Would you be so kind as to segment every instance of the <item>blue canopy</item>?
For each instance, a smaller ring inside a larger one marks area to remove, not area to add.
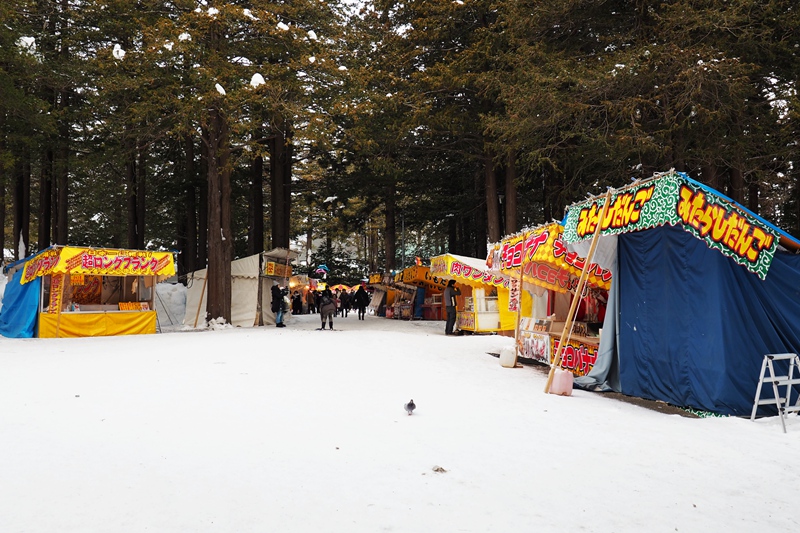
[[[0,311],[0,335],[12,338],[30,338],[35,336],[36,324],[39,302],[39,295],[42,279],[38,277],[24,285],[20,283],[24,269],[19,268],[8,283],[5,290],[2,309]]]

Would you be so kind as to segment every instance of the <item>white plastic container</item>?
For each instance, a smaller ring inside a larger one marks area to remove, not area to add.
[[[514,347],[503,347],[500,351],[499,361],[501,366],[508,368],[514,368],[516,365],[516,352]]]
[[[554,377],[549,392],[552,394],[571,396],[573,387],[573,376],[572,372],[557,367],[554,372]]]

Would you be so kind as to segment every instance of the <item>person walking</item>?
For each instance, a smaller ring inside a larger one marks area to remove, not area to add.
[[[341,308],[340,308],[343,318],[347,318],[350,307],[350,294],[345,290],[343,290],[340,295]]]
[[[456,303],[457,305],[456,297],[460,295],[461,293],[460,289],[455,286],[455,280],[451,279],[448,283],[444,290],[443,298],[444,300],[446,311],[446,320],[445,335],[454,335],[454,331],[453,331],[456,320]]]
[[[358,320],[364,320],[365,314],[366,309],[369,304],[369,296],[364,287],[363,282],[359,287],[354,296],[354,304],[358,311]]]
[[[327,321],[330,329],[333,330],[333,319],[336,308],[334,297],[329,288],[323,292],[320,302],[321,329],[324,330]]]
[[[316,295],[314,290],[309,289],[306,296],[306,300],[309,314],[315,314],[316,310]]]
[[[271,300],[271,309],[275,316],[276,327],[286,327],[283,322],[284,304],[284,296],[288,293],[288,289],[282,289],[276,280],[271,289],[272,302]]]
[[[299,291],[294,291],[292,298],[292,315],[302,315],[302,299]]]

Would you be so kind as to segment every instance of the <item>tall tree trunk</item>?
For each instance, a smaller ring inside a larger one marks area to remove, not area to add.
[[[738,168],[730,168],[730,198],[742,205],[744,202],[745,184],[742,171]]]
[[[135,249],[144,250],[145,246],[146,214],[146,187],[147,183],[146,176],[147,172],[146,157],[146,150],[143,144],[139,144],[137,148],[138,162],[136,168],[136,245]]]
[[[385,272],[390,272],[396,268],[396,186],[393,181],[385,187],[385,230],[384,237],[385,259]]]
[[[198,240],[197,217],[197,182],[194,147],[194,138],[190,135],[186,135],[185,142],[185,198],[186,248],[185,253],[186,257],[184,262],[185,272],[192,272],[197,269]]]
[[[137,171],[136,166],[137,166],[135,146],[135,141],[132,139],[127,139],[125,152],[127,157],[125,169],[126,185],[126,201],[127,223],[127,247],[133,249],[137,249],[137,202],[138,198],[136,185]]]
[[[518,207],[517,188],[516,156],[511,152],[508,156],[505,171],[505,234],[513,234],[518,230],[517,211]]]
[[[47,249],[51,242],[50,237],[52,201],[52,193],[53,171],[54,157],[52,148],[48,147],[42,155],[39,197],[38,245],[39,250]]]
[[[0,233],[0,266],[5,262],[5,239],[6,205],[6,171],[4,165],[0,163],[0,225],[3,229]],[[0,109],[0,153],[4,152],[6,148],[6,143],[4,130],[5,116],[5,112]]]
[[[470,220],[464,227],[472,227],[472,231],[466,232],[464,236],[465,246],[469,241],[470,249],[467,255],[474,257],[486,258],[488,219],[487,221],[488,210],[478,207],[475,212],[474,220]],[[475,189],[476,205],[481,206],[480,198],[488,198],[488,193],[484,190],[487,184],[484,176],[483,180],[479,169],[475,174]],[[496,198],[496,185],[495,187],[495,200]],[[497,223],[499,226],[499,218],[498,216]],[[494,174],[496,179],[496,173],[492,171]],[[497,228],[498,233],[499,235],[499,228]],[[499,240],[499,236],[495,240]]]
[[[497,172],[492,152],[487,152],[484,159],[484,172],[485,184],[484,182],[487,228],[487,233],[488,239],[492,242],[497,242],[501,239],[500,230],[500,217],[498,193],[497,180]]]
[[[720,176],[717,167],[714,165],[709,163],[709,164],[703,166],[701,170],[702,174],[702,179],[705,184],[717,190],[721,190],[720,181]]]
[[[760,202],[759,195],[759,185],[756,180],[752,180],[748,186],[748,201],[747,206],[749,210],[756,214],[759,214],[759,206]]]
[[[22,155],[18,152],[16,155],[16,160],[13,167],[12,212],[13,223],[12,236],[12,246],[13,256],[15,260],[21,259],[18,250],[22,228],[23,194],[23,185],[24,177]]]
[[[57,193],[56,218],[55,222],[56,230],[56,234],[55,243],[63,245],[68,244],[68,231],[69,227],[68,212],[68,203],[69,193],[68,189],[69,177],[69,127],[65,124],[61,124],[59,140],[57,172],[56,178],[57,182]]]
[[[288,125],[282,118],[270,140],[271,221],[272,246],[288,248],[290,239],[291,178],[291,161],[292,157],[291,136]]]
[[[250,221],[248,235],[248,255],[258,254],[264,251],[264,207],[263,184],[263,157],[257,154],[252,161],[251,166],[251,175],[250,206],[249,215]]]
[[[224,207],[226,202],[230,204],[230,194],[229,173],[224,166],[227,161],[227,145],[225,119],[218,108],[211,108],[207,142],[208,148],[208,185],[209,207],[208,248],[210,252],[208,260],[207,280],[207,318],[212,319],[222,318],[225,322],[230,323],[231,317],[231,287],[230,268],[231,258],[228,252],[231,246],[230,221],[224,221],[225,215],[230,216],[230,206]],[[228,182],[226,186],[226,175]]]
[[[29,247],[30,203],[30,163],[27,149],[22,148],[18,154],[14,169],[13,208],[13,242],[12,244],[15,258],[20,259],[27,255]],[[20,241],[25,249],[20,251]]]
[[[201,142],[201,164],[200,168],[201,174],[198,184],[198,204],[197,208],[198,218],[198,253],[197,268],[201,269],[206,267],[208,262],[208,220],[209,210],[208,179],[209,157],[209,148],[206,142]],[[208,132],[206,128],[202,128],[202,135],[204,139],[208,139]]]

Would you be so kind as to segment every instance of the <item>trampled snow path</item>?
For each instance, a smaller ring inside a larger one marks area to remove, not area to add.
[[[444,337],[442,322],[407,322],[370,317],[360,323],[354,315],[334,321],[339,332],[317,331],[318,315],[290,317],[287,328],[231,329],[116,338],[0,340],[0,532],[44,532],[376,532],[528,532],[717,532],[799,532],[796,509],[800,487],[796,455],[800,447],[800,418],[790,417],[785,435],[776,419],[693,419],[665,415],[582,390],[567,398],[543,394],[545,377],[533,368],[506,369],[490,354],[513,341],[496,336]],[[410,397],[418,406],[412,417],[402,409]]]

